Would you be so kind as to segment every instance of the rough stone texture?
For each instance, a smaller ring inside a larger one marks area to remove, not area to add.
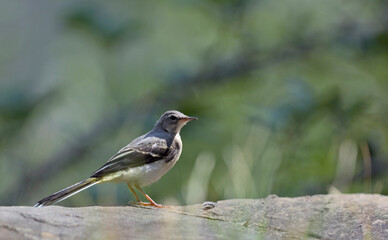
[[[220,201],[212,208],[204,210],[201,204],[183,207],[172,207],[161,209],[146,207],[125,206],[109,207],[91,207],[69,208],[54,206],[40,208],[24,207],[0,207],[0,239],[353,239],[388,239],[388,197],[379,195],[355,194],[351,195],[321,195],[293,198],[279,198],[275,196],[270,196],[264,199],[239,199]]]

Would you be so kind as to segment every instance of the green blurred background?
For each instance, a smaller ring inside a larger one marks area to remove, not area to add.
[[[0,1],[0,205],[31,205],[45,196],[86,178],[132,139],[148,131],[165,110],[176,109],[200,119],[183,128],[181,134],[184,144],[182,156],[174,168],[159,181],[144,189],[156,201],[163,204],[190,204],[234,198],[261,198],[271,194],[290,197],[315,194],[342,193],[373,193],[388,194],[388,16],[388,1],[293,0],[289,1],[179,0],[153,1]],[[62,202],[63,206],[108,205],[122,205],[134,198],[123,183],[95,186]]]

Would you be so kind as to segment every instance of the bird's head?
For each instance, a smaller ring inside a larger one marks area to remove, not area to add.
[[[195,117],[190,117],[178,111],[174,110],[170,110],[170,111],[165,112],[155,124],[155,128],[161,128],[161,129],[170,133],[175,134],[179,133],[182,127],[188,122],[192,120],[197,120],[197,118]]]

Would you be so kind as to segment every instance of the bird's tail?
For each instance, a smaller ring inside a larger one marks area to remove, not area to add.
[[[96,184],[100,183],[100,179],[94,178],[89,178],[85,180],[68,187],[53,194],[47,197],[46,197],[39,201],[33,206],[36,207],[41,207],[45,206],[50,205],[63,200],[75,194],[92,186]]]

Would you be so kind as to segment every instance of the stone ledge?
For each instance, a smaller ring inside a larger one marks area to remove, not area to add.
[[[347,195],[320,195],[291,198],[281,198],[271,195],[264,199],[237,199],[218,201],[212,209],[211,203],[206,209],[201,204],[182,207],[176,206],[160,209],[149,207],[127,206],[99,207],[101,206],[71,208],[52,206],[37,208],[20,206],[10,207],[0,207],[0,233],[1,239],[303,239],[388,239],[388,197],[380,195],[356,194]]]

